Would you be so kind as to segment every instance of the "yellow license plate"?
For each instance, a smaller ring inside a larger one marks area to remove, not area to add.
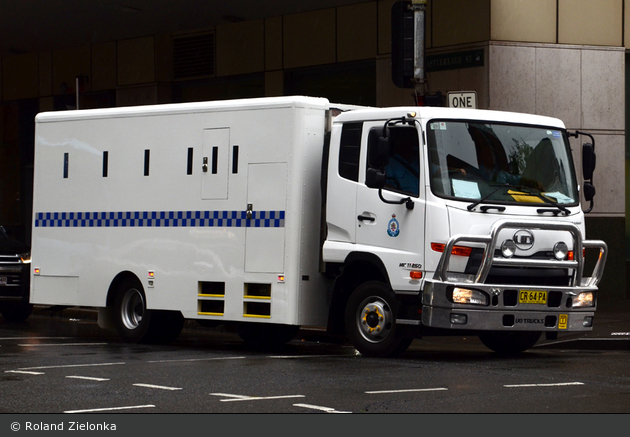
[[[547,291],[533,290],[519,290],[519,303],[524,304],[547,304]]]

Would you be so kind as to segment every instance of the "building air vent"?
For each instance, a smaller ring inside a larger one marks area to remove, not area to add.
[[[174,79],[188,79],[198,77],[206,77],[214,75],[215,43],[215,33],[207,33],[205,34],[199,34],[175,37],[173,40],[173,75]]]

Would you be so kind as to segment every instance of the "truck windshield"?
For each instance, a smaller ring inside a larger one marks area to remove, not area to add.
[[[473,202],[551,204],[563,206],[576,204],[578,200],[577,185],[575,178],[568,140],[565,132],[556,128],[550,128],[471,121],[433,120],[428,123],[427,132],[432,192],[437,196],[460,199]]]

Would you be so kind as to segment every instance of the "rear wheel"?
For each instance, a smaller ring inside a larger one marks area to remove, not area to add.
[[[380,357],[388,357],[395,356],[405,351],[412,342],[412,338],[404,338],[402,329],[395,323],[397,309],[397,302],[392,292],[384,283],[377,281],[370,281],[359,286],[351,295],[346,306],[345,319],[346,332],[353,345],[362,355]]]
[[[495,352],[504,355],[516,354],[524,351],[534,346],[540,338],[542,332],[528,332],[518,331],[516,332],[491,332],[480,334],[479,338],[484,345]]]
[[[128,341],[135,342],[149,342],[164,343],[172,341],[178,336],[184,326],[184,320],[180,312],[147,310],[145,295],[141,283],[135,278],[124,281],[120,287],[114,302],[116,316],[115,321],[117,331],[121,337]]]
[[[145,297],[141,284],[136,280],[130,279],[123,282],[119,289],[114,302],[116,318],[116,329],[120,336],[128,341],[134,342],[138,342],[143,340],[147,334],[151,318],[151,312],[147,310],[146,305]]]

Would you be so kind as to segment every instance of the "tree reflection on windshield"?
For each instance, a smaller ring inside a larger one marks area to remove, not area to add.
[[[576,204],[578,198],[568,142],[564,132],[555,128],[542,128],[494,123],[453,121],[433,121],[428,124],[427,135],[429,152],[432,192],[439,196],[479,202],[508,203],[548,203],[562,205]]]

